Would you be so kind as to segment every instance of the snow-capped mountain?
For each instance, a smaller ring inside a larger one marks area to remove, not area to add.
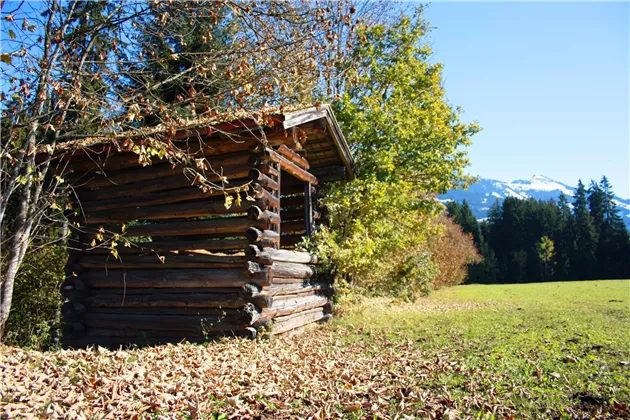
[[[491,205],[496,201],[500,202],[506,197],[510,196],[522,199],[533,198],[539,200],[557,199],[562,192],[570,197],[574,195],[576,188],[551,179],[541,175],[535,175],[529,180],[519,180],[508,182],[482,178],[467,190],[452,190],[438,198],[442,201],[454,200],[460,202],[465,199],[470,205],[475,216],[479,219],[486,218]],[[624,199],[620,197],[615,197],[619,212],[630,229],[630,199]]]

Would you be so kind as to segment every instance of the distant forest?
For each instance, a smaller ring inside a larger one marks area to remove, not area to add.
[[[495,201],[486,220],[479,222],[474,216],[467,202],[448,202],[447,212],[465,231],[473,236],[474,242],[484,259],[482,263],[469,265],[468,283],[517,283],[547,281],[630,278],[630,236],[613,199],[614,195],[608,179],[604,176],[599,183],[592,181],[587,189],[580,179],[575,196],[571,199],[562,193],[558,201],[526,200],[508,197],[500,204]]]

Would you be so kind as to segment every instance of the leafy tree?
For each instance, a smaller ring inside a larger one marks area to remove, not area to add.
[[[426,240],[436,229],[430,222],[443,208],[431,196],[470,181],[463,168],[468,164],[464,147],[470,143],[470,137],[480,129],[475,125],[467,125],[459,122],[459,112],[447,103],[441,79],[441,65],[429,62],[431,51],[424,41],[427,28],[420,11],[413,16],[402,16],[390,26],[376,25],[358,30],[360,40],[350,55],[361,71],[350,75],[354,85],[347,88],[335,105],[338,118],[355,154],[358,170],[357,178],[349,183],[334,187],[323,201],[329,209],[330,228],[322,230],[317,236],[321,249],[336,266],[339,273],[360,285],[387,289],[401,277],[396,275],[402,270],[409,272],[414,264],[425,264]],[[389,292],[401,289],[390,287]],[[421,273],[430,273],[422,268]]]
[[[554,258],[554,244],[552,240],[547,236],[543,236],[537,244],[537,251],[538,257],[543,264],[543,281],[550,276],[552,270],[551,265]]]

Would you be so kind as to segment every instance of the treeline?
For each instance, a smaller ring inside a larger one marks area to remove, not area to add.
[[[524,282],[630,278],[630,236],[615,204],[613,190],[605,175],[599,183],[592,181],[587,189],[580,179],[575,196],[571,199],[562,193],[558,201],[526,200],[508,197],[500,205],[497,201],[491,208],[488,219],[480,223],[476,220],[467,202],[450,202],[447,206],[448,213],[465,231],[473,236],[474,242],[484,259],[482,263],[469,265],[468,283],[520,283]]]

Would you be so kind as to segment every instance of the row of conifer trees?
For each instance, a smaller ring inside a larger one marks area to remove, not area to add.
[[[630,238],[628,230],[619,213],[612,188],[605,175],[600,182],[591,181],[588,189],[580,180],[574,197],[561,195],[558,200],[524,200],[508,197],[502,203],[496,202],[491,208],[488,218],[481,223],[475,218],[468,203],[450,202],[447,207],[448,214],[467,232],[471,234],[477,247],[484,258],[484,262],[469,266],[468,283],[519,283],[524,282],[630,278]]]

